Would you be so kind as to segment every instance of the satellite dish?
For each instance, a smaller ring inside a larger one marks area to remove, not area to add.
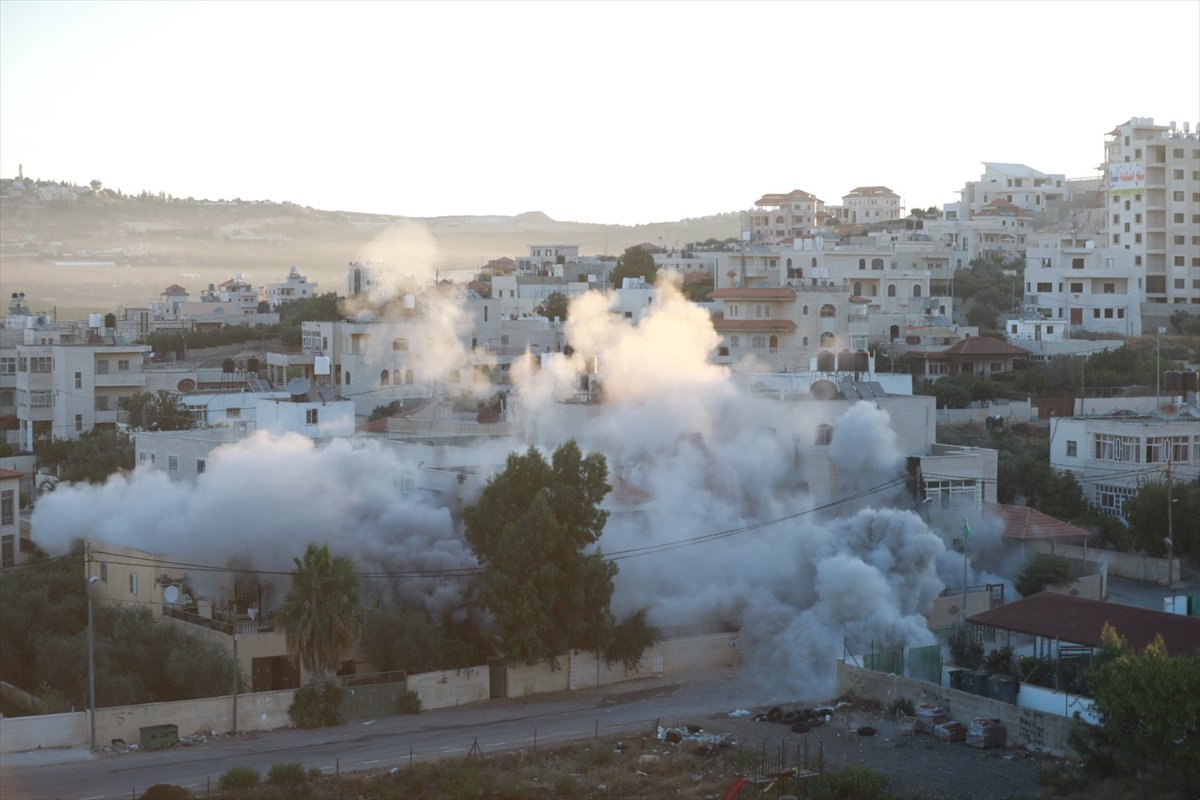
[[[177,387],[180,393],[189,393],[195,390],[197,385],[195,380],[191,378],[183,378],[178,382]]]
[[[307,379],[300,376],[289,381],[286,387],[287,392],[294,398],[306,398],[311,388],[311,382]]]
[[[163,594],[163,598],[166,603],[173,605],[178,601],[180,593],[178,586],[174,585],[169,585],[164,588]]]

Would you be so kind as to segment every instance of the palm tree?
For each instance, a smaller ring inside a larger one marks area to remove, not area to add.
[[[328,671],[337,667],[342,656],[358,639],[361,621],[361,608],[357,592],[357,579],[353,573],[353,563],[346,557],[330,555],[328,546],[309,544],[302,560],[295,557],[291,588],[279,609],[278,620],[286,636],[289,655],[312,673],[312,685],[319,704],[323,702],[326,688],[325,676]]]

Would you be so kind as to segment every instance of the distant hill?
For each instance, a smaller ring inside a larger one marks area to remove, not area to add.
[[[447,216],[420,218],[310,208],[286,202],[177,199],[161,195],[124,196],[110,190],[41,181],[0,179],[0,291],[24,291],[35,308],[103,308],[147,305],[170,283],[179,283],[193,293],[241,272],[254,285],[281,280],[293,264],[323,291],[344,291],[346,263],[374,256],[411,263],[414,272],[463,275],[493,258],[525,255],[532,244],[576,244],[585,255],[619,255],[626,247],[650,241],[667,247],[739,235],[739,213],[733,212],[706,217],[632,226],[557,221],[538,210],[511,216]]]

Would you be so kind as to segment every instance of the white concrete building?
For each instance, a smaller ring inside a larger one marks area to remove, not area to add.
[[[900,219],[905,216],[900,196],[886,186],[861,186],[853,189],[842,197],[842,205],[838,208],[836,215],[840,223],[852,225],[883,222]],[[833,212],[834,207],[828,209]]]
[[[307,299],[316,295],[318,284],[310,281],[304,276],[300,274],[298,267],[292,265],[284,281],[266,284],[263,290],[261,299],[266,301],[272,311],[276,311],[281,303]]]
[[[1056,470],[1073,472],[1080,483],[1084,496],[1091,505],[1104,513],[1124,518],[1124,505],[1143,483],[1156,481],[1191,482],[1200,477],[1200,415],[1194,406],[1178,406],[1168,413],[1137,417],[1083,417],[1051,419],[1050,464]]]
[[[1132,267],[1145,273],[1145,327],[1165,325],[1171,313],[1180,308],[1200,314],[1200,133],[1187,124],[1156,125],[1152,118],[1134,118],[1117,126],[1106,135],[1104,161],[1101,167],[1107,178],[1104,194],[1107,213],[1107,246],[1127,250],[1132,257]]]
[[[752,210],[746,212],[743,235],[748,237],[750,241],[777,244],[785,240],[810,234],[814,228],[823,226],[827,217],[822,200],[803,190],[795,190],[785,194],[766,194],[756,201]]]
[[[997,200],[1002,200],[1028,212],[1034,224],[1040,226],[1058,222],[1066,211],[1070,198],[1068,182],[1064,174],[1046,174],[1021,163],[983,162],[984,170],[978,181],[968,181],[960,192],[960,201],[944,206],[945,218],[960,221],[972,219],[987,206]]]
[[[1145,298],[1144,270],[1134,267],[1131,252],[1119,247],[1097,247],[1093,240],[1064,237],[1043,246],[1027,248],[1024,275],[1024,305],[1044,318],[1058,323],[1059,339],[1065,326],[1081,331],[1116,333],[1126,336],[1140,336],[1142,332],[1141,308]]]
[[[0,468],[0,568],[8,568],[23,562],[22,553],[26,550],[21,539],[19,511],[20,507],[20,491],[21,473],[14,470]]]
[[[115,427],[118,422],[125,422],[125,403],[145,386],[144,362],[150,346],[121,343],[112,329],[104,329],[98,315],[92,315],[88,325],[78,324],[55,326],[43,318],[24,330],[23,343],[16,347],[16,409],[21,450],[32,451],[35,441],[63,438],[73,439],[97,426]]]

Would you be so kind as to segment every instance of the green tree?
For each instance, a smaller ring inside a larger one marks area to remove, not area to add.
[[[619,258],[611,274],[612,285],[618,289],[622,286],[624,278],[631,277],[641,277],[647,285],[653,285],[657,276],[657,267],[654,262],[652,254],[641,246],[633,246],[626,249]]]
[[[127,433],[106,429],[97,428],[82,434],[75,440],[59,439],[35,445],[35,450],[40,464],[54,468],[61,479],[71,482],[102,483],[115,473],[131,471],[134,466],[134,449],[131,437]]]
[[[130,397],[128,412],[131,427],[139,430],[160,431],[189,430],[196,427],[196,421],[192,412],[183,402],[180,396],[166,390],[161,389],[154,392],[139,392]]]
[[[1179,556],[1200,556],[1200,482],[1181,483],[1175,480],[1169,489],[1165,479],[1142,484],[1135,495],[1126,501],[1124,508],[1130,531],[1136,546],[1152,556],[1162,557],[1168,552],[1167,538],[1169,533],[1171,540],[1170,549]]]
[[[1016,589],[1022,596],[1027,597],[1037,593],[1050,586],[1059,586],[1070,582],[1069,563],[1065,556],[1045,553],[1038,553],[1028,560],[1016,579]]]
[[[593,649],[609,658],[635,662],[655,636],[639,614],[618,626],[610,610],[616,567],[597,550],[583,552],[598,541],[609,514],[598,507],[608,490],[606,460],[600,453],[583,456],[577,444],[571,440],[555,451],[549,464],[534,447],[524,455],[510,453],[504,470],[491,478],[477,502],[464,511],[466,537],[483,568],[480,604],[495,616],[504,654],[512,661],[532,663],[556,657],[572,649]]]
[[[556,318],[561,321],[567,320],[568,306],[568,301],[566,296],[560,292],[551,292],[534,310],[535,313],[548,319],[552,319]]]
[[[1168,654],[1160,636],[1139,653],[1132,652],[1125,641],[1107,624],[1102,636],[1102,646],[1098,666],[1089,673],[1087,681],[1100,722],[1098,727],[1087,727],[1076,743],[1092,770],[1103,775],[1122,775],[1137,778],[1144,797],[1159,795],[1154,785],[1180,787],[1190,794],[1200,783],[1200,761],[1191,745],[1200,740],[1200,651],[1173,657]]]
[[[330,292],[299,300],[287,302],[280,305],[278,311],[280,315],[280,342],[286,347],[299,348],[302,340],[302,323],[306,321],[340,321],[343,317],[339,309],[340,299],[336,293]]]
[[[312,684],[318,703],[323,703],[326,691],[326,673],[338,667],[342,657],[357,640],[361,625],[361,609],[352,562],[347,557],[331,555],[327,545],[309,544],[302,559],[295,557],[291,588],[281,604],[278,614],[279,624],[285,634],[289,655],[312,674]]]

